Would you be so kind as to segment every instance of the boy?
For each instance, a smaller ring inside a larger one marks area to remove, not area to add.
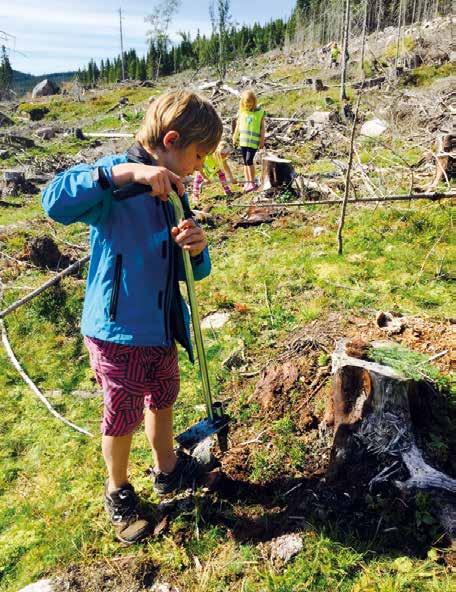
[[[176,226],[173,208],[166,202],[173,183],[181,196],[185,190],[180,178],[201,169],[206,155],[216,149],[222,134],[222,123],[211,104],[193,93],[178,91],[164,94],[150,105],[133,146],[124,154],[104,157],[93,165],[79,165],[59,174],[43,192],[42,205],[50,217],[64,224],[80,221],[90,224],[90,242],[91,254],[81,327],[96,377],[104,392],[104,409],[102,425],[102,450],[108,473],[105,489],[105,508],[115,528],[118,540],[130,544],[141,540],[150,532],[151,524],[142,512],[138,497],[128,479],[128,459],[134,430],[145,418],[145,430],[156,464],[152,472],[155,491],[162,495],[192,484],[201,473],[200,467],[193,458],[183,453],[175,454],[173,447],[172,412],[179,388],[179,374],[175,339],[183,345],[192,359],[189,328],[189,314],[179,292],[178,279],[183,279],[182,263],[178,247],[188,250],[191,256],[195,279],[202,279],[210,273],[210,262],[204,233],[190,217],[187,196],[182,197],[188,218]],[[133,182],[150,185],[152,191],[130,199],[115,201],[112,190]]]

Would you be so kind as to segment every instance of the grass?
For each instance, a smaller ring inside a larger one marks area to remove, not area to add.
[[[114,541],[101,504],[104,470],[99,448],[98,428],[101,407],[79,332],[79,316],[83,298],[83,282],[67,277],[60,286],[48,291],[6,318],[8,335],[19,361],[60,413],[95,434],[93,438],[84,437],[53,418],[24,385],[1,349],[0,354],[0,433],[2,437],[0,488],[0,590],[11,592],[47,574],[76,565],[82,569],[111,564],[113,558],[133,556],[138,565],[151,563],[161,582],[171,581],[184,592],[261,591],[450,592],[453,581],[433,548],[426,557],[409,557],[397,552],[375,552],[369,541],[357,541],[332,518],[322,526],[304,522],[299,531],[304,547],[291,564],[281,565],[271,561],[265,544],[238,540],[225,523],[212,524],[202,507],[204,500],[197,497],[193,505],[172,522],[169,533],[151,539],[142,549],[123,549]],[[233,231],[229,223],[239,214],[214,198],[214,188],[203,197],[217,204],[213,211],[224,222],[208,232],[213,260],[213,275],[196,286],[202,315],[218,310],[230,311],[230,320],[221,330],[205,332],[210,374],[216,396],[237,395],[230,408],[237,422],[258,433],[265,423],[259,404],[251,399],[255,380],[240,391],[235,374],[223,368],[223,362],[232,351],[243,348],[254,364],[275,359],[277,344],[297,329],[331,314],[370,316],[376,309],[395,309],[429,318],[443,320],[456,315],[450,264],[456,257],[452,233],[454,209],[450,203],[419,202],[348,208],[343,256],[337,256],[335,238],[339,209],[314,206],[277,220],[274,224]],[[253,457],[251,481],[255,483],[302,474],[309,450],[296,429],[296,418],[286,412],[267,425],[270,438],[259,445]],[[79,103],[60,97],[45,102],[50,111],[46,118],[73,124],[83,120],[91,130],[121,126],[115,114],[105,113],[123,96],[129,96],[126,129],[133,129],[151,90],[121,88]],[[0,210],[0,251],[17,258],[32,235],[53,233],[63,250],[63,240],[83,245],[86,240],[85,226],[47,225],[37,199],[18,198],[21,208]],[[181,353],[182,390],[176,406],[176,433],[200,418],[202,397],[197,371]],[[1,273],[6,289],[2,308],[49,278],[50,274],[5,263]],[[288,115],[324,107],[324,95],[305,90],[263,99],[267,112]],[[361,146],[361,159],[398,165],[405,159],[411,164],[420,159],[417,150],[392,140],[391,146],[366,140]],[[143,435],[136,435],[132,452],[132,471],[137,491],[157,503],[145,471],[151,461]],[[314,160],[310,143],[297,153],[306,172],[331,172],[334,166],[329,158]],[[63,143],[47,145],[44,155],[77,152],[88,144],[69,139]],[[269,509],[231,504],[225,508],[228,518],[250,512],[267,521]],[[448,444],[436,435],[429,443],[438,459],[448,455]],[[422,529],[431,518],[424,500],[416,510]],[[318,366],[328,365],[328,355],[322,352],[318,357]],[[94,392],[93,397],[83,399],[73,394],[77,391]],[[315,238],[313,227],[324,226],[327,231]],[[13,232],[2,227],[19,223]],[[328,93],[337,103],[337,90]]]

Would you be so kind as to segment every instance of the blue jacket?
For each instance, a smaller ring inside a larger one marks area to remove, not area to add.
[[[172,205],[146,193],[130,199],[116,202],[111,191],[116,188],[112,181],[111,170],[114,165],[130,161],[145,162],[142,158],[129,157],[129,153],[105,157],[91,165],[81,164],[57,175],[42,193],[42,205],[51,218],[64,224],[84,222],[90,225],[90,243],[91,255],[81,325],[83,335],[117,343],[141,346],[170,346],[176,338],[186,349],[192,362],[193,357],[190,339],[188,309],[180,294],[178,280],[184,280],[183,265],[180,250],[170,235],[170,228],[176,224]],[[195,279],[202,279],[210,273],[210,261],[207,249],[192,261]],[[182,200],[189,211],[187,196]]]

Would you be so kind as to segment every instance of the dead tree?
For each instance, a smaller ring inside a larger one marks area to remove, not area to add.
[[[349,35],[350,25],[350,0],[345,0],[344,25],[343,47],[342,52],[341,84],[340,100],[345,101],[347,98],[346,91],[346,87],[347,69],[349,57],[348,50]]]
[[[430,396],[428,383],[407,378],[388,366],[365,360],[370,344],[348,342],[340,340],[332,356],[332,369],[334,380],[332,406],[327,412],[326,423],[334,425],[334,436],[327,476],[330,481],[346,478],[355,467],[370,467],[369,488],[374,488],[380,484],[389,482],[403,492],[427,491],[434,495],[439,502],[440,516],[444,527],[453,540],[456,536],[456,479],[433,467],[427,462],[425,453],[420,449],[416,436],[415,423],[420,414],[429,415]],[[391,478],[406,471],[408,478],[400,480]]]
[[[290,160],[277,157],[273,155],[269,155],[262,158],[262,174],[261,178],[262,184],[261,189],[265,191],[272,188],[283,188],[291,185],[292,182],[296,175],[292,164]]]

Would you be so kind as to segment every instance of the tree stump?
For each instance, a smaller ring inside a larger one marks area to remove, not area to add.
[[[24,172],[16,170],[4,170],[3,175],[4,181],[6,185],[22,185],[25,180],[25,176]]]
[[[334,377],[333,398],[325,419],[326,423],[334,426],[334,436],[327,476],[328,481],[336,482],[340,479],[356,480],[362,472],[369,472],[369,489],[383,483],[390,482],[402,492],[414,493],[418,491],[431,492],[437,498],[442,524],[451,538],[455,538],[456,510],[456,479],[429,465],[416,440],[414,422],[420,413],[425,413],[429,398],[429,387],[403,376],[392,368],[366,360],[367,346],[346,352],[347,340],[340,340],[332,356],[332,370]],[[409,474],[405,480],[390,480],[400,472]]]
[[[296,175],[292,164],[290,160],[277,157],[273,155],[268,155],[263,157],[262,163],[261,190],[265,191],[272,188],[282,188],[290,186]]]

